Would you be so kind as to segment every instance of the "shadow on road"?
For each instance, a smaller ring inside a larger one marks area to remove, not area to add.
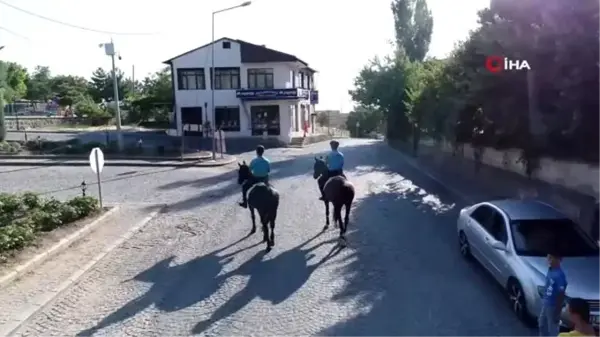
[[[335,245],[328,255],[315,264],[306,265],[314,256],[311,252],[321,246],[332,241],[325,241],[307,249],[301,249],[322,234],[317,235],[298,246],[277,256],[273,260],[262,261],[264,250],[259,252],[237,269],[224,275],[219,275],[225,265],[231,262],[236,254],[262,244],[257,243],[224,255],[219,254],[245,240],[247,236],[225,247],[181,265],[171,266],[175,257],[170,257],[159,262],[131,279],[123,282],[138,281],[152,283],[152,287],[147,292],[125,304],[93,327],[79,332],[77,336],[91,336],[100,330],[133,317],[145,309],[153,305],[158,309],[165,312],[172,312],[184,309],[208,298],[217,291],[228,278],[234,275],[249,275],[250,279],[246,287],[213,313],[210,319],[200,323],[194,328],[194,332],[201,332],[213,323],[230,315],[241,309],[255,297],[260,297],[276,304],[282,302],[303,286],[314,270],[333,257],[340,251]],[[273,283],[274,277],[279,280]],[[292,272],[281,272],[287,270]]]
[[[252,258],[226,276],[240,275],[249,276],[248,284],[214,312],[209,319],[198,323],[192,330],[191,334],[199,334],[205,331],[213,324],[239,311],[257,297],[270,302],[275,305],[283,302],[302,287],[316,269],[339,253],[340,247],[335,244],[327,255],[313,265],[307,264],[315,255],[310,252],[324,245],[338,240],[330,240],[321,242],[309,248],[304,248],[322,234],[320,233],[296,247],[282,253],[272,259],[263,261],[264,252],[259,252]]]
[[[247,236],[225,247],[203,256],[192,260],[184,264],[171,266],[175,256],[163,260],[129,280],[123,282],[138,281],[152,283],[151,288],[141,296],[132,300],[105,318],[95,326],[80,332],[77,336],[90,336],[102,329],[133,317],[153,304],[160,310],[170,312],[183,309],[207,298],[217,291],[226,278],[218,276],[225,265],[232,261],[235,255],[243,251],[256,247],[259,243],[240,249],[234,252],[220,256],[222,252],[242,242],[250,236]]]

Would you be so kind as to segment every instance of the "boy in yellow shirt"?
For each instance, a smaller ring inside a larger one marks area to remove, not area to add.
[[[568,301],[568,309],[570,320],[574,325],[574,327],[572,331],[558,334],[560,336],[596,336],[596,332],[592,326],[589,322],[590,318],[590,311],[588,302],[580,298],[573,298]]]

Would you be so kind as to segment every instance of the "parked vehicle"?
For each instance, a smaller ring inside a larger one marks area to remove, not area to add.
[[[599,320],[600,280],[600,253],[597,245],[579,226],[559,211],[547,204],[534,200],[498,200],[481,203],[462,209],[457,222],[457,229],[460,251],[464,257],[472,257],[480,263],[506,291],[513,311],[520,319],[527,321],[540,312],[545,281],[545,276],[548,269],[547,255],[552,245],[561,252],[563,259],[561,265],[567,277],[566,303],[570,297],[579,297],[587,300],[590,306],[592,323],[597,329]],[[561,326],[571,327],[565,308],[561,316]]]

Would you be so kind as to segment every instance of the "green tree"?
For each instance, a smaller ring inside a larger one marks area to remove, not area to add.
[[[346,128],[349,130],[352,137],[365,137],[374,132],[381,132],[383,117],[381,112],[375,109],[371,109],[363,106],[358,106],[348,114],[346,122]],[[359,127],[357,128],[357,123],[359,123]]]
[[[108,101],[112,101],[114,96],[114,90],[112,72],[107,72],[101,68],[97,68],[92,74],[89,86],[89,93],[95,102],[100,102],[103,100]],[[118,89],[119,99],[122,100],[128,95],[130,88],[124,80],[124,73],[120,69],[116,69],[116,74],[118,85]]]
[[[386,120],[387,130],[387,137],[397,139],[407,139],[415,129],[414,123],[410,117],[405,103],[407,92],[407,75],[413,67],[412,63],[422,61],[425,57],[429,48],[433,26],[433,19],[425,0],[394,0],[391,4],[395,24],[396,50],[393,55],[382,60],[376,58],[363,68],[355,80],[355,89],[350,92],[351,97],[359,104],[372,110],[378,110],[380,116]]]
[[[129,114],[129,121],[138,123],[152,120],[163,123],[169,121],[170,115],[169,115],[172,110],[173,94],[170,67],[167,67],[144,79],[141,92],[132,100],[131,104],[132,108]]]
[[[330,126],[329,114],[325,111],[322,111],[318,113],[316,117],[316,123],[321,126]]]
[[[29,77],[26,82],[27,89],[27,93],[26,98],[30,100],[47,100],[52,97],[51,78],[51,73],[48,66],[37,66],[34,71]]]
[[[51,79],[51,87],[53,94],[59,99],[58,103],[62,106],[72,106],[78,102],[88,98],[88,82],[85,78],[76,76],[66,75],[59,75]]]

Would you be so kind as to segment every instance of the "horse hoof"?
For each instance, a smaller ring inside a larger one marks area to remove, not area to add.
[[[256,229],[252,229],[249,234],[250,235],[254,235],[252,234],[256,233]]]
[[[327,230],[329,226],[330,225],[325,225],[327,226],[324,226],[322,230],[323,232]]]
[[[269,253],[272,249],[272,247],[271,246],[267,246],[266,250],[265,248],[265,253]]]
[[[345,248],[347,246],[347,242],[345,238],[341,237],[338,239],[338,243],[341,248]]]

